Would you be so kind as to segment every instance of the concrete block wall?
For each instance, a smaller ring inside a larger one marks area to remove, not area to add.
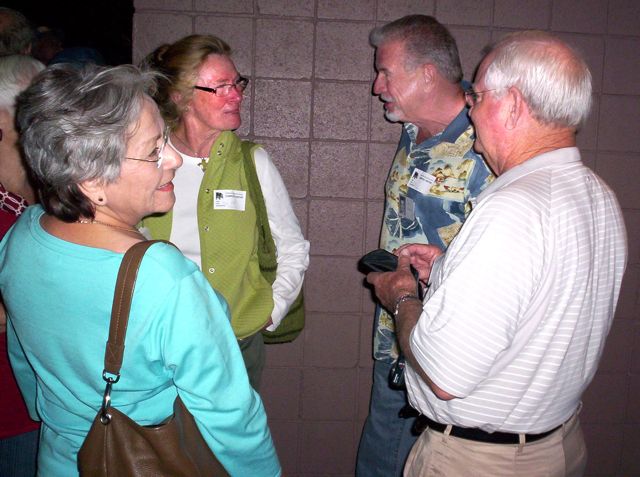
[[[585,161],[613,186],[623,207],[628,227],[630,254],[621,300],[598,374],[584,396],[582,419],[590,454],[588,476],[640,476],[640,462],[634,454],[640,445],[640,330],[638,290],[640,286],[640,64],[640,2],[630,0],[135,0],[133,55],[136,62],[160,44],[197,32],[218,35],[231,44],[238,70],[251,78],[239,133],[265,145],[281,171],[305,233],[311,242],[311,265],[306,279],[307,329],[294,343],[269,347],[262,395],[286,476],[353,476],[356,451],[369,400],[372,364],[370,353],[373,303],[355,266],[358,257],[376,247],[381,223],[383,185],[401,128],[383,120],[381,103],[371,95],[373,52],[366,39],[372,27],[410,13],[431,14],[449,26],[458,42],[466,78],[471,78],[485,45],[510,30],[532,28],[554,31],[583,52],[594,74],[595,103],[591,118],[578,137]]]

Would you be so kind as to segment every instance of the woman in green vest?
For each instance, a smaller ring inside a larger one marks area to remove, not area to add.
[[[230,47],[218,37],[207,35],[191,35],[172,44],[161,46],[148,57],[146,62],[165,76],[155,97],[164,118],[171,128],[170,143],[183,157],[183,165],[174,178],[176,203],[169,213],[147,218],[143,223],[153,238],[169,239],[179,247],[186,256],[198,264],[211,285],[225,297],[231,310],[232,326],[238,340],[252,385],[258,389],[265,358],[263,331],[275,331],[300,294],[305,271],[308,266],[309,243],[303,237],[286,188],[276,168],[263,148],[239,139],[234,132],[241,124],[241,105],[249,80],[239,74],[230,56]],[[273,255],[274,280],[265,270],[259,248],[264,242],[263,227],[259,227],[262,218],[273,238],[266,241],[276,246]]]

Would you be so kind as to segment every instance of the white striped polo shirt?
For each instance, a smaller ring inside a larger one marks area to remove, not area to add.
[[[406,372],[410,404],[437,422],[494,431],[539,433],[551,429],[569,418],[576,409],[582,393],[593,377],[612,321],[627,257],[626,234],[621,211],[614,194],[602,180],[582,163],[577,148],[564,148],[535,157],[501,175],[478,198],[477,204],[460,232],[433,269],[430,289],[420,318],[411,335],[411,348],[420,365],[437,386],[458,398],[448,401],[439,400],[411,368]]]

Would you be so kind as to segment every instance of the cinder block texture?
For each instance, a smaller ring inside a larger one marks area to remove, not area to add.
[[[563,31],[596,34],[604,33],[606,31],[607,19],[607,2],[602,0],[553,0],[551,29],[555,31]]]
[[[640,39],[620,38],[609,38],[606,42],[605,75],[604,80],[605,88],[603,92],[613,94],[621,94],[640,95]]]
[[[192,5],[192,0],[134,0],[134,6],[136,10],[143,9],[153,9],[157,10],[178,11],[183,11],[190,10]]]
[[[140,12],[134,16],[133,25],[133,62],[138,63],[159,46],[165,43],[170,43],[189,34],[193,33],[193,20],[191,16],[183,14],[146,12]]]
[[[640,123],[640,96],[636,95],[625,96],[611,95],[602,95],[601,99],[598,136],[598,149],[608,151],[635,152],[640,152],[640,135],[638,134],[636,125]]]
[[[313,142],[311,148],[311,195],[321,197],[363,198],[365,187],[365,173],[367,165],[367,145],[363,143],[325,142]]]
[[[546,29],[549,27],[551,15],[551,0],[528,0],[524,2],[520,0],[496,0],[494,12],[494,24],[502,27],[522,29]]]
[[[435,16],[442,22],[448,25],[476,25],[487,26],[491,24],[492,10],[493,0],[438,0],[436,7]]]
[[[309,174],[309,146],[308,142],[298,141],[279,141],[267,139],[258,141],[268,152],[272,160],[278,169],[284,181],[291,199],[295,198],[304,199],[308,195]]]
[[[263,80],[257,79],[255,87],[255,95],[256,99],[254,104],[255,124],[254,131],[257,136],[263,136],[279,138],[309,138],[309,128],[310,107],[309,100],[312,85],[308,82],[288,80]]]
[[[385,23],[406,15],[417,14],[433,15],[436,1],[434,0],[378,0],[377,19],[380,22]]]
[[[257,0],[257,10],[259,14],[268,15],[274,15],[282,17],[288,16],[311,17],[314,15],[314,0]]]
[[[363,252],[364,208],[363,202],[353,202],[341,200],[324,200],[314,199],[311,203],[310,208],[309,237],[313,240],[316,254],[329,255],[338,254],[359,257]]]
[[[372,24],[358,24],[339,22],[318,22],[315,57],[316,62],[315,73],[316,78],[343,80],[369,81],[371,76],[373,57],[373,49],[369,46],[368,37]]]
[[[313,132],[314,138],[326,138],[361,141],[366,139],[368,107],[369,101],[368,97],[370,89],[368,84],[360,84],[323,82],[316,84],[315,89],[316,95],[313,114]]]
[[[200,34],[207,34],[217,36],[229,44],[232,50],[232,58],[240,74],[247,76],[253,76],[252,60],[254,55],[253,44],[253,21],[249,18],[208,14],[195,16],[195,33]]]
[[[209,0],[195,0],[195,10],[198,11],[222,13],[251,14],[254,10],[254,0],[217,0],[213,1]]]
[[[609,0],[608,17],[608,26],[607,33],[617,35],[629,35],[640,36],[640,22],[637,21],[640,16],[640,3],[636,0]]]
[[[318,0],[318,17],[345,20],[368,20],[370,21],[374,19],[376,0],[352,0],[348,1],[340,0]]]
[[[306,20],[288,20],[262,19],[257,21],[256,48],[256,74],[261,77],[307,79],[311,77],[313,56],[313,23]]]

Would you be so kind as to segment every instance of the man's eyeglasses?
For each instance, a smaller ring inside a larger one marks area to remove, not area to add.
[[[233,83],[229,83],[220,85],[214,88],[196,85],[194,89],[200,90],[205,92],[214,94],[219,97],[224,97],[229,95],[232,89],[236,89],[238,92],[242,93],[246,88],[249,82],[249,79],[245,77],[240,77]]]
[[[489,92],[498,90],[496,89],[487,89],[489,90],[477,91],[472,90],[464,92],[466,102],[469,107],[472,107],[478,104],[481,100],[483,94]]]
[[[161,145],[154,148],[147,158],[141,158],[125,157],[125,159],[151,163],[156,163],[158,169],[160,168],[163,160],[163,153],[169,139],[169,133],[170,131],[168,126],[165,126],[163,134],[162,141]]]

